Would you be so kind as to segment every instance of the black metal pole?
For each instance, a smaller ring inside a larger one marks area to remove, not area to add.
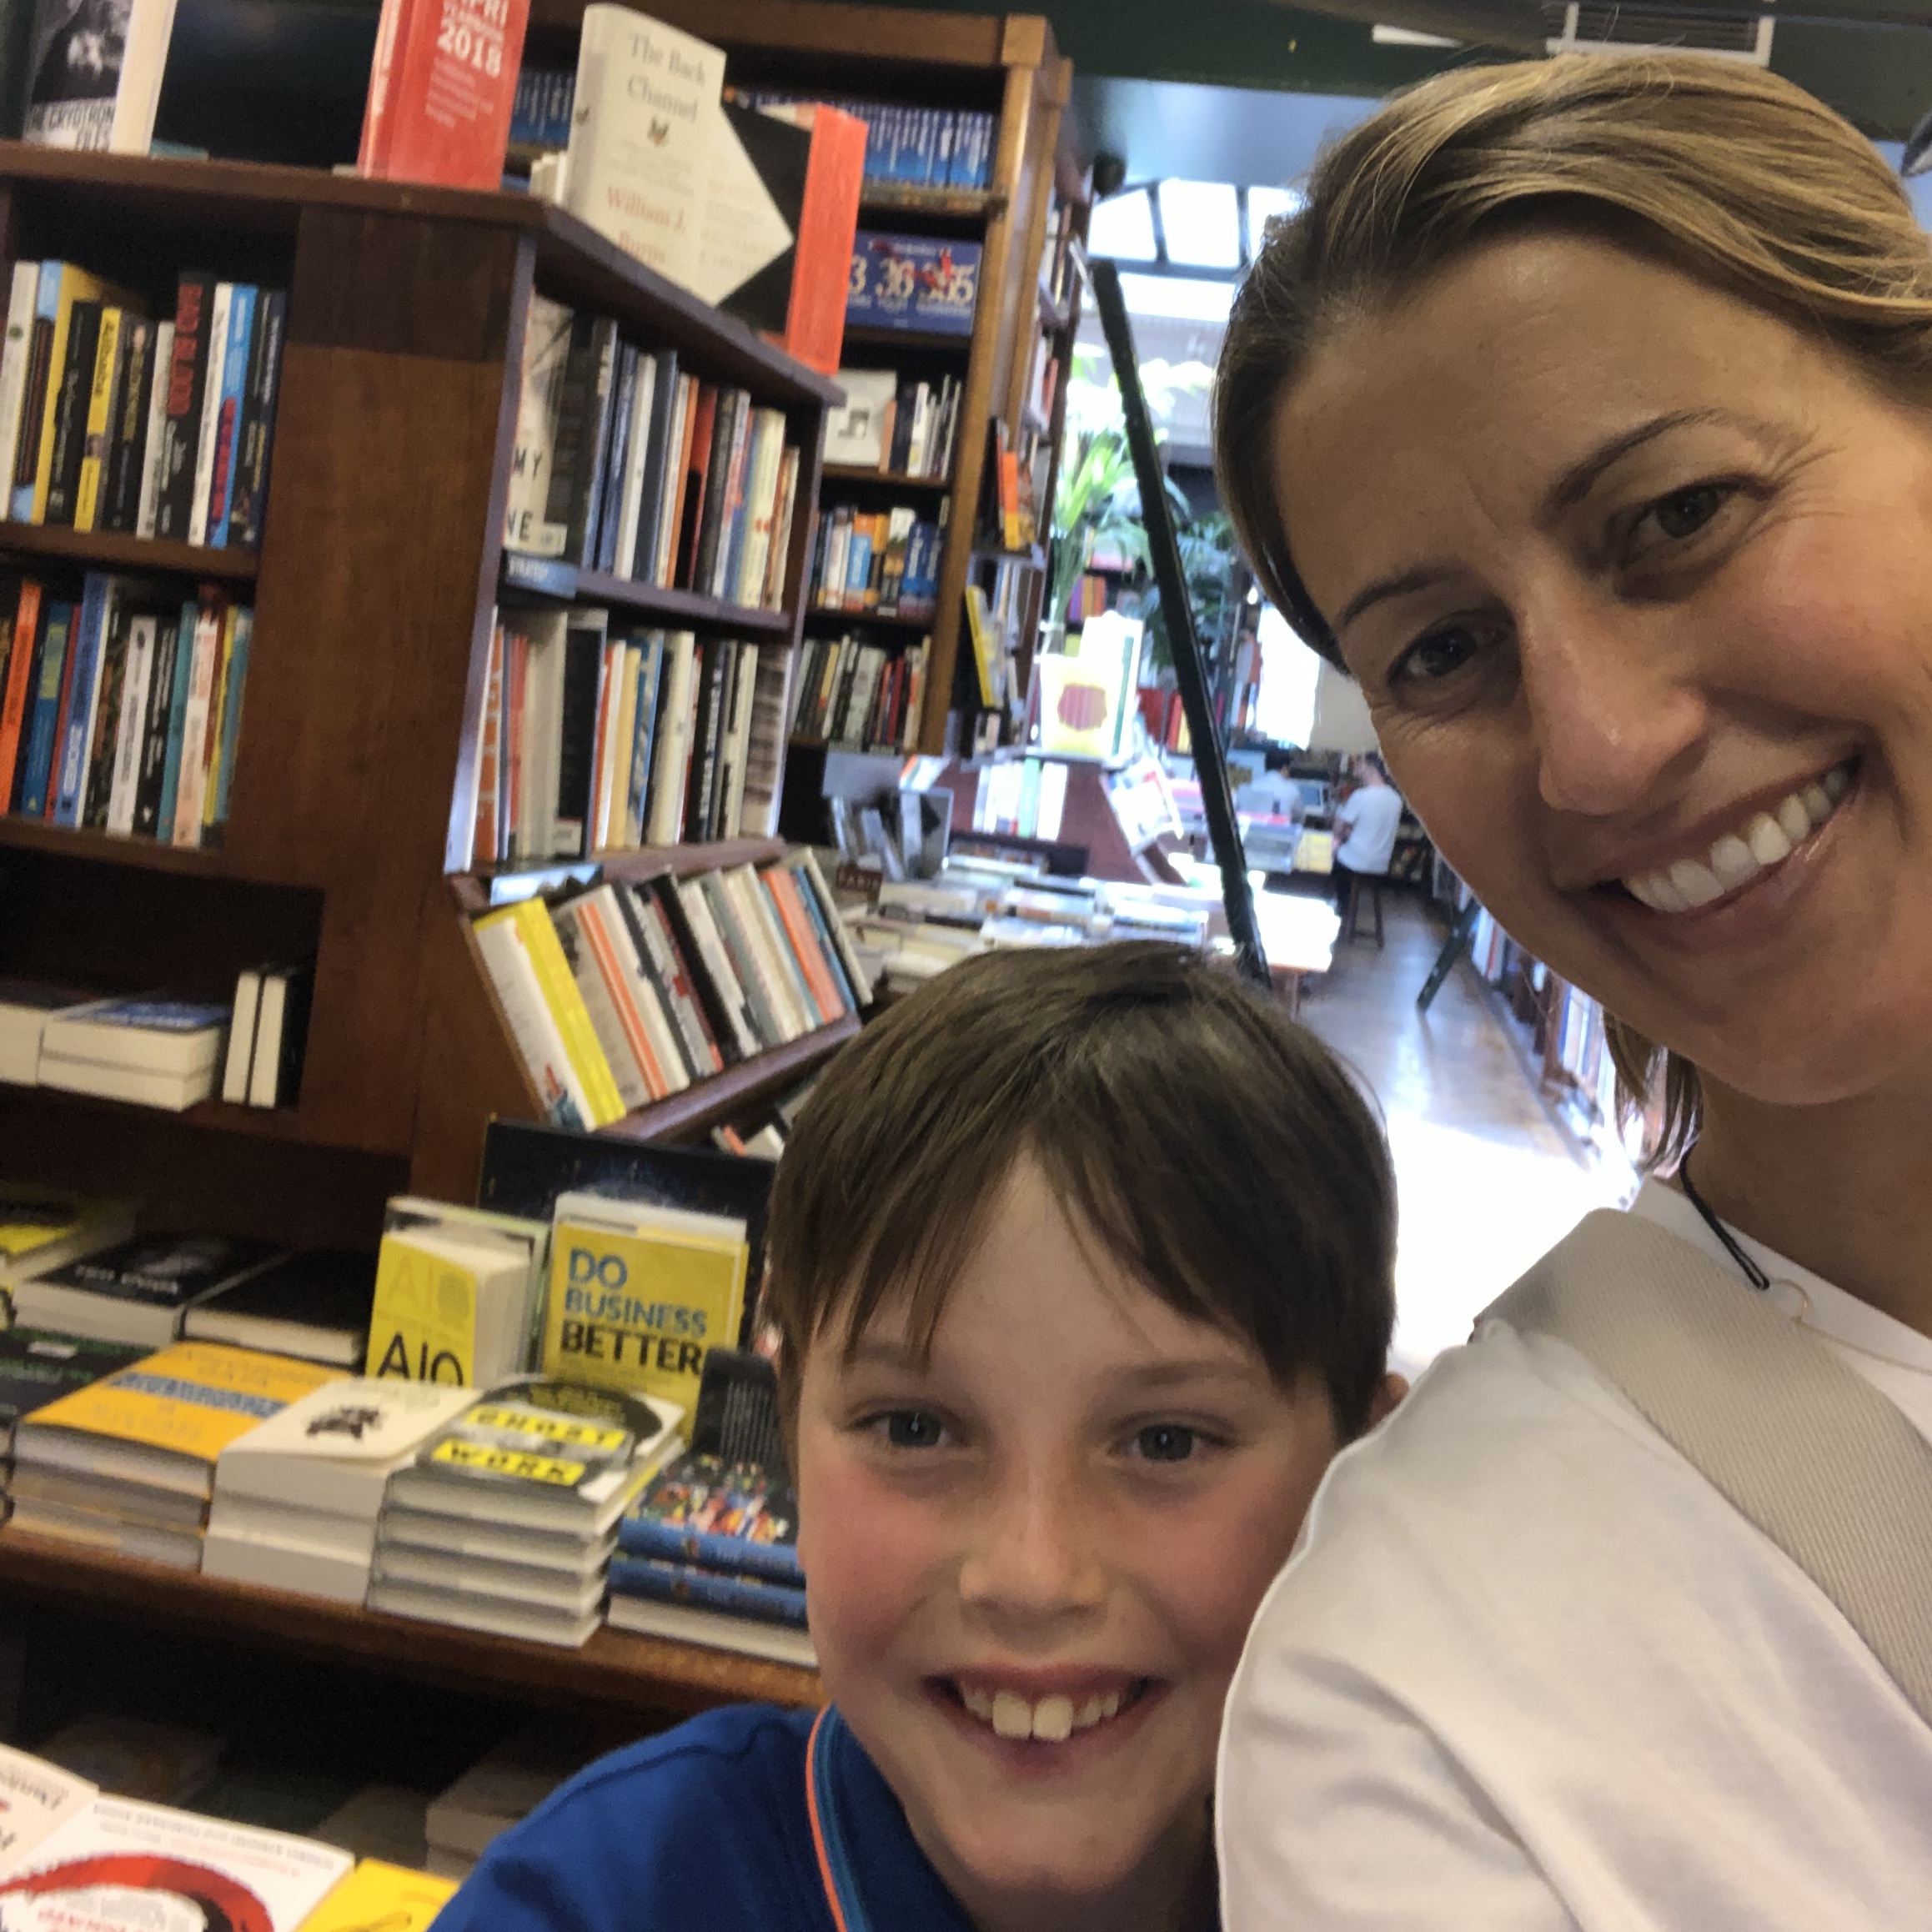
[[[1210,839],[1220,873],[1227,925],[1242,971],[1266,989],[1272,985],[1254,909],[1223,750],[1216,725],[1170,508],[1140,376],[1137,354],[1115,263],[1102,257],[1090,265],[1093,291],[1122,400],[1128,443],[1139,487],[1142,519],[1190,738]]]

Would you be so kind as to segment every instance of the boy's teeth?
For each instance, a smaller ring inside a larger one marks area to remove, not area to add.
[[[991,1726],[997,1736],[1010,1740],[1031,1739],[1054,1744],[1064,1743],[1073,1734],[1117,1715],[1124,1699],[1119,1691],[1091,1695],[1076,1706],[1070,1697],[1055,1693],[1032,1702],[1007,1689],[991,1693],[976,1685],[960,1686],[961,1701],[973,1716]]]
[[[1779,863],[1829,819],[1850,789],[1850,767],[1843,765],[1787,795],[1772,812],[1756,813],[1739,831],[1724,834],[1715,841],[1703,860],[1682,859],[1668,868],[1622,881],[1631,895],[1653,911],[1676,914],[1708,905],[1737,890],[1763,870]]]

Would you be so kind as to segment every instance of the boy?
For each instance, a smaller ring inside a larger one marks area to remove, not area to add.
[[[1261,996],[1189,953],[1136,942],[1076,952],[1001,951],[961,963],[885,1016],[827,1068],[780,1162],[770,1218],[768,1312],[780,1334],[780,1385],[800,1499],[800,1549],[828,1709],[815,1717],[747,1705],[714,1712],[595,1764],[497,1844],[439,1922],[439,1932],[655,1932],[655,1928],[754,1929],[1194,1932],[1214,1923],[1209,1804],[1222,1703],[1250,1620],[1337,1444],[1368,1428],[1400,1390],[1383,1372],[1393,1314],[1393,1184],[1383,1140],[1368,1107],[1327,1051]]]

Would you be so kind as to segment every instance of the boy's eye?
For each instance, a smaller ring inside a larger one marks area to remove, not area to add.
[[[891,1411],[876,1418],[875,1427],[881,1430],[887,1442],[896,1448],[915,1449],[935,1448],[940,1445],[945,1433],[942,1424],[931,1412],[912,1409]]]
[[[1190,1459],[1197,1445],[1197,1431],[1182,1425],[1166,1423],[1142,1428],[1134,1438],[1136,1450],[1142,1458],[1151,1462],[1177,1463]]]

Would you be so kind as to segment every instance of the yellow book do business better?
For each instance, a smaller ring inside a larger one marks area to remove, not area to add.
[[[542,1356],[544,1373],[600,1386],[632,1389],[679,1405],[695,1414],[705,1357],[711,1347],[735,1347],[742,1319],[750,1252],[744,1221],[580,1192],[560,1197],[555,1209]]]

